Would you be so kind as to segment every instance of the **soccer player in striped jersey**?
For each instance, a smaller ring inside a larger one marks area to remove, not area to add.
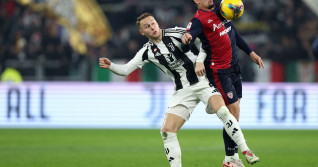
[[[205,76],[199,77],[195,74],[194,67],[194,63],[196,59],[196,54],[202,49],[198,48],[195,48],[185,53],[181,51],[181,38],[185,31],[183,28],[160,29],[158,24],[154,17],[149,13],[145,13],[138,17],[136,23],[141,34],[150,39],[136,54],[135,57],[126,64],[121,65],[112,63],[109,59],[104,57],[99,59],[99,64],[101,68],[108,69],[117,74],[125,76],[129,74],[136,69],[141,67],[145,64],[150,62],[154,64],[164,72],[171,77],[175,85],[175,92],[169,104],[162,127],[160,131],[163,141],[166,155],[171,167],[181,167],[181,149],[177,137],[177,132],[189,118],[194,109],[201,100],[206,106],[206,112],[210,114],[216,113],[219,119],[222,121],[226,131],[239,146],[241,150],[251,152],[246,144],[243,134],[234,116],[229,111],[225,104],[223,99],[219,92],[211,85]],[[203,51],[198,54],[205,54]]]
[[[208,79],[220,92],[228,108],[238,121],[239,119],[240,109],[239,104],[242,97],[242,85],[240,72],[240,68],[238,62],[236,47],[237,46],[250,56],[250,57],[260,68],[264,66],[261,58],[250,48],[237,31],[232,22],[223,18],[220,13],[220,3],[214,4],[212,0],[190,0],[197,5],[198,9],[196,13],[190,22],[187,28],[187,31],[182,38],[183,45],[182,46],[183,51],[189,50],[197,39],[200,39],[202,43],[202,47],[207,54],[202,56],[198,56],[195,71],[200,76],[206,73]],[[244,167],[244,165],[239,158],[237,145],[231,139],[224,128],[223,135],[226,155],[223,163],[223,167],[232,166]],[[252,161],[248,161],[248,163],[252,164],[260,160],[256,158]],[[243,152],[243,154],[248,154],[248,152]]]

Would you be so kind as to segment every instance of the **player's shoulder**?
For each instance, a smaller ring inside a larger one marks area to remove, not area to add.
[[[193,23],[195,19],[198,22],[204,23],[208,20],[214,19],[215,21],[216,14],[213,10],[211,11],[205,11],[201,9],[198,9],[197,12],[192,19],[192,21]]]
[[[185,32],[186,30],[186,28],[178,27],[174,27],[176,28],[169,28],[164,30],[163,36],[174,37],[174,38],[178,38],[182,39],[181,38]]]
[[[148,41],[148,42],[144,44],[142,48],[139,50],[145,50],[151,47],[153,44],[151,41]]]
[[[138,60],[139,57],[140,61],[142,58],[143,60],[145,56],[147,57],[151,52],[148,51],[151,50],[151,46],[154,44],[150,41],[148,41],[148,42],[144,44],[142,48],[140,48],[138,52],[137,52],[135,56]]]
[[[214,8],[219,8],[220,7],[224,0],[215,0],[214,3]]]
[[[177,27],[177,26],[173,28],[168,28],[163,31],[166,33],[179,33],[184,34],[186,30],[186,28],[181,27]]]
[[[152,48],[150,47],[154,44],[150,41],[148,41],[148,42],[144,44],[142,48],[140,48],[138,52],[137,51],[136,56],[140,55],[139,56],[141,55],[148,54],[148,50]]]

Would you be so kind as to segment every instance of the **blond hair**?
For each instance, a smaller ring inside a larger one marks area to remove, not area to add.
[[[146,12],[142,14],[137,18],[136,24],[139,29],[140,27],[140,22],[144,19],[150,16],[155,17],[150,13]]]

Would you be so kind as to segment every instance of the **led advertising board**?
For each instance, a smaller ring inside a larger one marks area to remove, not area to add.
[[[174,85],[170,83],[112,83],[76,82],[26,82],[21,84],[0,84],[0,127],[3,128],[139,128],[143,129],[152,128],[160,128],[162,124],[167,107],[174,91]],[[314,84],[303,84],[243,83],[243,97],[241,100],[241,112],[239,122],[242,128],[251,129],[318,129],[318,85]],[[185,124],[183,128],[222,128],[222,124],[215,114],[207,114],[203,103],[199,103],[189,120]]]

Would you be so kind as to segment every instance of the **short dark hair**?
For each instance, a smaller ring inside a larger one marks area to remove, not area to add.
[[[192,3],[196,5],[196,3],[192,0],[190,0]]]
[[[155,17],[150,13],[146,12],[142,14],[137,18],[136,24],[139,29],[140,27],[140,22],[144,19],[150,16]]]

